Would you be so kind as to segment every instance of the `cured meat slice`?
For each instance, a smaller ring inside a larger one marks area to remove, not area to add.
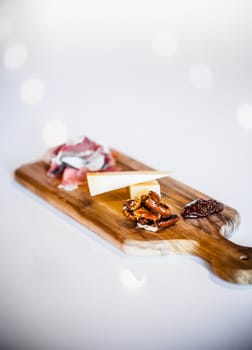
[[[75,141],[66,143],[49,150],[46,155],[46,160],[50,165],[47,175],[51,177],[61,178],[61,187],[72,185],[80,185],[86,178],[87,172],[98,171],[106,171],[116,169],[116,161],[114,156],[110,150],[98,143],[85,136]]]

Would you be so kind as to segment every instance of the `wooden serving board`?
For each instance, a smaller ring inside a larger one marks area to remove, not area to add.
[[[66,214],[73,218],[116,246],[126,253],[133,255],[163,255],[171,253],[190,254],[198,256],[207,261],[216,275],[225,280],[240,284],[252,284],[252,248],[238,245],[231,242],[226,238],[238,227],[240,220],[239,213],[234,209],[226,205],[221,213],[206,218],[185,220],[181,217],[175,225],[157,233],[150,232],[136,227],[134,223],[128,221],[122,214],[122,202],[129,197],[128,187],[118,190],[91,197],[86,183],[76,190],[69,192],[58,188],[59,181],[48,177],[46,173],[49,166],[41,160],[30,164],[23,165],[15,171],[15,179],[24,186]],[[180,215],[183,211],[184,205],[198,198],[210,199],[210,197],[170,177],[159,180],[161,187],[162,201],[168,204],[172,213]],[[123,170],[154,170],[149,167],[125,155],[119,154],[118,165]]]

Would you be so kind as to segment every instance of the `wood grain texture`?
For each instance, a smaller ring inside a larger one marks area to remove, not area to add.
[[[137,255],[162,255],[171,253],[188,254],[199,256],[210,264],[214,273],[223,279],[237,284],[252,284],[252,248],[235,244],[226,238],[236,229],[240,221],[239,212],[225,204],[221,213],[200,219],[181,219],[173,226],[157,233],[153,233],[142,229],[136,228],[134,223],[127,221],[122,214],[122,201],[129,198],[129,189],[125,188],[91,197],[86,182],[76,190],[69,192],[58,188],[59,181],[46,176],[47,166],[42,160],[29,164],[23,165],[15,171],[15,179],[24,186],[51,204],[101,236],[126,253]],[[210,197],[170,177],[159,180],[160,181],[162,196],[162,201],[168,204],[173,214],[181,214],[186,203],[198,198],[210,199]],[[121,153],[117,163],[122,170],[155,170]]]

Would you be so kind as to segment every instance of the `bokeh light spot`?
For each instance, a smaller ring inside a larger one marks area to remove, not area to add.
[[[58,120],[51,120],[46,123],[42,130],[42,134],[43,140],[46,146],[47,147],[51,147],[59,145],[66,142],[68,139],[68,129],[66,124]]]
[[[122,285],[128,289],[137,289],[143,286],[143,285],[145,281],[145,277],[137,278],[131,271],[127,269],[123,269],[120,273],[120,278]]]
[[[29,104],[34,104],[39,102],[43,99],[45,92],[45,85],[43,81],[39,79],[29,79],[24,81],[21,87],[21,98],[24,103]]]
[[[240,105],[237,110],[237,120],[241,127],[252,130],[252,105],[250,104],[242,104],[244,105]]]
[[[4,54],[3,60],[4,66],[8,69],[15,69],[20,67],[26,62],[27,58],[27,51],[25,47],[25,46],[18,44],[14,45],[13,45],[7,48]]]
[[[204,89],[209,88],[213,83],[213,78],[211,69],[206,65],[204,64],[195,64],[191,66],[189,73],[189,78],[192,85],[197,88]]]

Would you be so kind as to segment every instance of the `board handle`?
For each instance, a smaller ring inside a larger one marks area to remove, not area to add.
[[[222,237],[216,238],[212,238],[210,246],[211,248],[206,254],[205,258],[209,261],[213,270],[216,275],[225,280],[233,283],[242,284],[252,284],[252,248],[250,247],[242,246],[234,243],[221,236]]]

